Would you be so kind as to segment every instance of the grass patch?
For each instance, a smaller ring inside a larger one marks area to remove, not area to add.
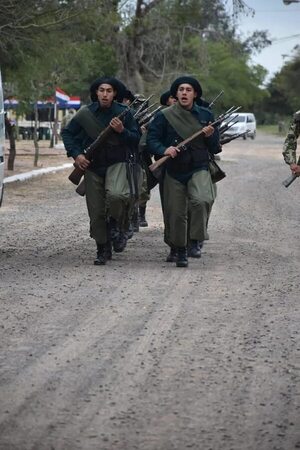
[[[279,130],[278,125],[274,125],[276,124],[272,125],[259,125],[258,124],[257,129],[265,133],[274,135],[279,136],[286,136],[287,132],[287,129],[283,131],[279,132]]]

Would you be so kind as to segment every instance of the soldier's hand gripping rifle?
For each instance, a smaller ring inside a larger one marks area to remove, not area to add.
[[[295,174],[290,175],[287,179],[286,179],[282,182],[283,186],[285,186],[287,188],[294,182],[296,178],[298,178],[300,177]],[[300,166],[300,158],[299,156],[297,163],[298,166]]]
[[[165,155],[159,159],[149,166],[150,171],[152,172],[155,177],[159,179],[161,174],[160,171],[160,166],[164,164],[171,156],[167,155]],[[175,148],[179,150],[184,149],[186,149],[186,145],[202,134],[203,134],[203,130],[201,129],[177,145]],[[212,123],[208,124],[214,127],[218,126],[221,122],[225,120],[228,116],[237,111],[240,107],[235,108],[234,111],[232,109],[235,107],[231,107],[230,109],[223,114],[220,115],[217,119],[217,120]]]
[[[93,143],[84,150],[84,155],[87,160],[92,161],[96,152],[101,151],[102,146],[105,141],[110,137],[113,132],[113,129],[109,124],[99,135]],[[80,181],[85,171],[79,167],[74,162],[74,169],[68,178],[74,185],[79,185]],[[130,109],[128,107],[122,111],[117,117],[122,121]],[[81,195],[84,195],[84,190],[80,189],[79,190],[79,186],[75,191]]]

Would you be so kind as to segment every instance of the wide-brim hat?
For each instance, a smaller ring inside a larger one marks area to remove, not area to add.
[[[167,106],[167,102],[169,98],[172,94],[171,94],[170,90],[169,90],[165,92],[161,95],[160,100],[160,104],[164,106]]]
[[[193,87],[197,94],[197,97],[201,98],[202,94],[202,89],[200,83],[195,78],[188,76],[184,76],[177,78],[172,84],[170,90],[171,95],[176,98],[177,98],[177,93],[178,89],[181,84],[189,84]]]
[[[116,92],[115,99],[120,102],[122,102],[124,97],[124,93],[126,90],[126,86],[119,80],[113,77],[108,77],[104,76],[98,78],[91,84],[90,89],[90,97],[92,102],[97,102],[98,98],[96,93],[98,89],[101,84],[107,84],[111,85]]]
[[[131,90],[127,89],[126,88],[124,95],[124,97],[122,97],[127,99],[132,103],[135,99],[135,97]]]

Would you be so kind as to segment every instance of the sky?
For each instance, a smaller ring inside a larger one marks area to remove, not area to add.
[[[290,60],[293,53],[292,51],[295,46],[300,44],[300,3],[293,3],[289,5],[285,5],[282,0],[243,0],[247,5],[255,10],[255,17],[242,15],[238,19],[237,24],[239,32],[243,38],[248,37],[254,30],[269,30],[269,36],[273,41],[272,45],[263,50],[262,52],[252,57],[252,62],[256,64],[260,64],[268,70],[267,82],[276,72],[278,72],[286,61]],[[289,37],[296,35],[298,37],[291,38]]]

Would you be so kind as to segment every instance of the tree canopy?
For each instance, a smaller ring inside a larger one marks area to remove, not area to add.
[[[300,48],[296,47],[293,55],[290,61],[287,61],[279,72],[271,80],[267,87],[269,96],[265,101],[263,105],[264,110],[270,114],[276,115],[277,117],[290,116],[296,111],[300,109],[300,93],[297,87],[299,85],[300,71]]]
[[[237,36],[233,19],[226,10],[227,0],[127,0],[49,0],[5,0],[0,13],[0,59],[7,93],[26,99],[50,95],[57,84],[72,95],[79,95],[87,101],[89,84],[101,74],[117,75],[135,92],[160,94],[176,76],[186,73],[199,77],[206,97],[211,98],[224,88],[225,94],[222,100],[224,104],[235,102],[246,108],[252,106],[265,96],[261,87],[266,72],[259,66],[251,66],[250,61],[251,51],[258,51],[270,43],[265,32],[257,31],[243,43]],[[234,14],[251,13],[244,0],[233,0]]]

